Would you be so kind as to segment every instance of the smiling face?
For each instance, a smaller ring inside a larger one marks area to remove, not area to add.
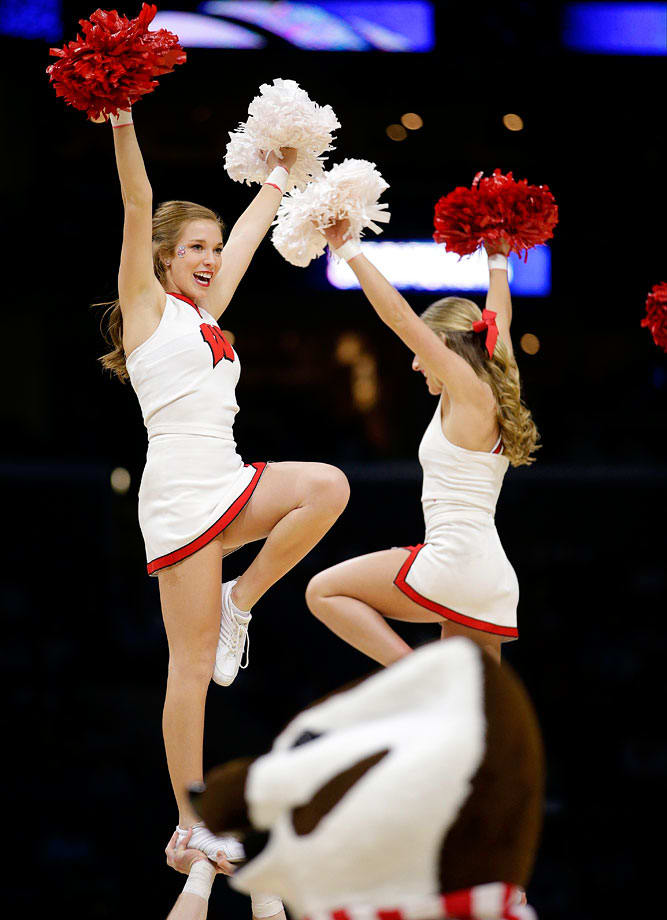
[[[223,245],[221,230],[218,224],[212,220],[196,219],[184,224],[178,239],[174,252],[169,254],[165,262],[167,268],[165,286],[168,291],[179,293],[195,301],[207,292],[220,268]]]

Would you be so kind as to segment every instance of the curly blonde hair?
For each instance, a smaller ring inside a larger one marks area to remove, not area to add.
[[[513,467],[534,463],[533,453],[538,449],[539,434],[528,409],[522,401],[519,371],[512,353],[500,337],[497,342],[491,359],[485,349],[485,333],[475,333],[472,328],[473,323],[482,319],[481,310],[472,300],[458,297],[446,297],[431,304],[421,315],[422,320],[435,332],[444,335],[446,345],[468,363],[479,377],[491,387],[496,401],[498,422],[504,447],[504,452]]]
[[[220,217],[210,209],[192,202],[173,200],[164,202],[158,206],[154,213],[152,223],[153,266],[155,276],[163,287],[166,282],[167,260],[174,257],[177,243],[184,225],[192,220],[210,220],[219,225],[222,234],[225,227]],[[114,374],[123,382],[129,379],[122,340],[123,328],[120,300],[94,305],[108,307],[101,319],[102,334],[111,347],[110,351],[100,357],[99,360],[104,368]]]

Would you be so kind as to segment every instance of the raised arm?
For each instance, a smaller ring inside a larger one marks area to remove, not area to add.
[[[496,319],[499,335],[511,353],[513,353],[510,329],[512,318],[512,307],[511,294],[508,281],[508,274],[506,268],[495,268],[490,265],[489,272],[489,286],[485,306],[496,313]],[[497,248],[485,246],[489,258],[495,255],[503,256],[507,258],[509,254],[509,246],[505,244]]]
[[[448,348],[443,340],[420,319],[402,296],[363,254],[359,254],[348,259],[348,263],[358,279],[364,293],[378,315],[419,358],[422,365],[443,382],[452,396],[462,402],[486,401],[485,386],[467,362]],[[324,232],[332,249],[339,249],[343,244],[347,221],[341,221]]]
[[[165,301],[164,293],[154,273],[152,249],[152,192],[130,114],[122,111],[117,125],[113,127],[114,146],[124,208],[123,239],[118,279],[119,296],[124,326],[124,338],[141,340],[151,333],[160,317]]]
[[[220,270],[213,283],[207,297],[207,310],[218,320],[229,304],[252,259],[255,252],[273,222],[282,198],[282,193],[280,189],[270,184],[264,184],[253,200],[236,222],[223,248]],[[288,173],[296,158],[296,151],[292,148],[280,148],[284,158],[280,161],[273,152],[269,154],[268,164],[271,168],[282,167]]]

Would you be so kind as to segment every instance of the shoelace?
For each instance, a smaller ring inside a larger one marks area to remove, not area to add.
[[[239,669],[247,669],[249,662],[249,649],[250,645],[248,629],[248,624],[240,624],[235,619],[236,630],[234,638],[234,653],[242,657],[245,649],[246,659],[245,664],[241,663],[239,665]],[[244,636],[244,640],[239,652],[239,645],[242,633]]]
[[[249,664],[249,643],[248,624],[239,623],[233,615],[224,611],[222,616],[221,627],[221,635],[225,644],[234,656],[241,658],[245,647],[246,655],[245,663],[239,663],[239,669],[246,669]]]

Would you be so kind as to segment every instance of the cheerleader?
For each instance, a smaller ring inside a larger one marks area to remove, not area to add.
[[[344,509],[349,495],[347,480],[337,468],[316,462],[244,463],[237,452],[232,427],[237,410],[235,388],[240,372],[239,358],[218,325],[277,211],[296,152],[288,147],[268,157],[272,172],[223,244],[222,223],[212,210],[187,201],[166,201],[153,213],[152,194],[129,109],[111,118],[124,210],[124,230],[118,281],[119,299],[109,310],[108,333],[113,349],[101,359],[104,366],[122,379],[129,379],[138,397],[148,433],[147,459],[139,494],[139,519],[146,547],[148,574],[158,577],[161,606],[169,647],[169,663],[163,729],[169,773],[178,806],[180,839],[194,825],[188,846],[201,850],[228,873],[233,861],[243,858],[242,846],[233,838],[216,838],[198,823],[188,798],[187,787],[201,782],[205,698],[211,677],[219,684],[230,685],[239,670],[253,605],[321,539]],[[245,573],[221,586],[221,557],[237,547],[258,540],[266,541]]]
[[[374,310],[414,353],[412,368],[423,375],[428,392],[439,400],[418,452],[423,471],[422,501],[426,533],[422,545],[388,549],[349,560],[317,574],[308,585],[306,597],[311,612],[344,640],[382,665],[388,665],[412,651],[386,620],[442,623],[442,638],[461,634],[471,639],[499,660],[502,643],[518,637],[516,612],[519,593],[516,575],[504,552],[494,522],[495,507],[507,467],[531,463],[539,436],[528,410],[521,401],[519,375],[513,353],[510,332],[512,309],[507,274],[508,246],[488,247],[490,278],[485,311],[466,298],[448,297],[431,304],[420,318],[363,254],[357,242],[347,241],[348,221],[339,221],[325,232],[330,248],[350,265]]]

